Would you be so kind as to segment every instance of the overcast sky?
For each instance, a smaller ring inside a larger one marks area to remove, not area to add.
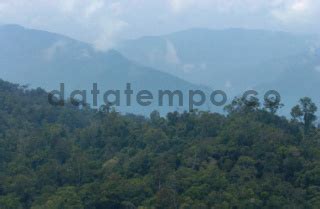
[[[196,27],[203,27],[216,29],[233,27],[250,28],[262,28],[274,30],[280,30],[309,33],[316,33],[320,32],[320,0],[117,0],[5,0],[0,0],[0,24],[19,24],[28,27],[46,30],[67,35],[80,40],[92,43],[99,49],[107,49],[111,47],[118,41],[122,39],[139,37],[145,35],[151,35],[164,34],[180,30]]]

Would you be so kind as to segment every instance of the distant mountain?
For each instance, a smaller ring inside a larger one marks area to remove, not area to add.
[[[240,88],[252,87],[264,81],[269,81],[277,78],[282,72],[283,66],[287,63],[282,63],[283,59],[301,54],[309,53],[312,47],[316,47],[316,38],[312,36],[298,36],[283,32],[274,32],[258,30],[231,29],[225,30],[193,29],[162,36],[144,37],[139,39],[126,41],[120,44],[118,49],[122,54],[131,59],[138,62],[173,74],[191,82],[202,83],[216,88],[233,87],[237,90]]]
[[[181,78],[191,82],[204,84],[216,89],[228,90],[233,95],[241,94],[244,90],[249,89],[265,90],[266,89],[278,89],[284,98],[291,98],[284,102],[290,105],[300,97],[304,95],[310,95],[316,98],[315,89],[320,87],[320,68],[316,61],[320,57],[318,49],[320,45],[319,37],[315,35],[297,35],[285,32],[266,31],[262,30],[230,29],[224,30],[192,29],[167,35],[143,37],[135,40],[129,40],[120,44],[117,49],[125,56],[137,62],[143,63],[148,66],[160,69],[165,72],[169,72]],[[313,88],[313,92],[309,90]]]
[[[272,81],[261,84],[256,87],[260,92],[264,92],[269,89],[275,89],[281,93],[283,102],[290,107],[297,103],[298,99],[306,96],[311,97],[318,105],[320,102],[320,50],[314,50],[314,53],[307,54],[303,55],[298,55],[282,61],[286,63],[285,67],[282,72],[277,79]],[[289,113],[290,109],[285,108],[283,112],[285,114]]]
[[[16,25],[6,25],[0,27],[0,78],[13,82],[24,84],[29,84],[33,87],[42,87],[49,91],[54,89],[58,89],[60,82],[65,83],[66,91],[70,93],[73,90],[88,90],[87,94],[89,94],[93,83],[98,83],[98,87],[102,93],[107,90],[113,89],[118,90],[122,90],[126,87],[126,83],[131,83],[133,90],[149,90],[153,91],[160,90],[181,90],[186,91],[190,89],[198,89],[203,87],[194,85],[167,73],[161,72],[148,67],[143,66],[127,59],[115,50],[104,52],[97,51],[88,44],[60,35],[43,31],[27,29]],[[167,108],[167,107],[160,108],[156,105],[149,107],[138,107],[134,105],[128,108],[123,106],[118,109],[124,111],[147,114],[153,109],[157,109],[162,112],[177,110],[178,107]],[[103,96],[100,96],[100,102],[103,102]],[[121,104],[126,103],[122,101]]]
[[[28,29],[15,25],[0,26],[0,78],[13,82],[23,84],[29,84],[33,87],[42,87],[48,91],[59,88],[59,83],[65,83],[67,98],[72,90],[87,90],[87,102],[92,103],[91,89],[93,83],[97,83],[100,91],[99,104],[103,104],[103,93],[108,90],[121,90],[121,107],[115,108],[120,111],[141,114],[149,114],[152,110],[157,109],[163,114],[169,111],[182,110],[188,109],[188,90],[200,89],[210,93],[208,88],[202,86],[209,86],[213,89],[221,89],[227,92],[229,100],[247,89],[257,89],[261,97],[268,89],[274,89],[279,91],[286,106],[283,113],[288,114],[290,109],[301,96],[311,96],[316,102],[320,102],[317,90],[320,86],[320,53],[317,36],[295,35],[289,33],[238,29],[220,30],[194,29],[156,37],[148,37],[127,41],[119,45],[118,49],[105,52],[97,51],[88,44],[61,35],[43,31]],[[180,90],[184,92],[184,107],[179,107],[176,101],[172,107],[168,107],[168,100],[162,108],[158,104],[157,90]],[[142,107],[134,102],[134,97],[139,90],[149,90],[154,93],[153,104],[147,107]],[[125,104],[125,97],[123,93],[127,83],[131,83],[133,91],[133,103],[129,108]],[[209,101],[200,109],[209,110],[221,110],[222,108],[214,108]],[[191,83],[197,83],[202,85],[195,85]]]

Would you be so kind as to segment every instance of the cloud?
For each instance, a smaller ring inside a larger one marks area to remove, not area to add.
[[[104,4],[104,2],[100,0],[98,1],[94,1],[89,5],[88,6],[85,10],[85,16],[88,17],[89,17],[94,14],[100,9],[103,8]]]
[[[68,13],[71,12],[73,12],[75,7],[76,1],[77,0],[70,0],[66,1],[62,1],[62,2],[60,1],[61,6],[61,10]]]
[[[258,28],[275,29],[310,32],[320,32],[318,19],[320,18],[320,0],[152,0],[60,0],[12,0],[8,1],[0,0],[0,23],[14,23],[33,28],[51,31],[64,34],[83,41],[92,43],[98,50],[106,50],[114,45],[118,42],[123,39],[147,35],[163,34],[194,27],[220,28],[233,27]]]
[[[169,4],[172,11],[177,13],[186,12],[188,11],[186,10],[198,10],[202,11],[206,10],[218,12],[223,13],[234,13],[232,12],[241,13],[246,13],[254,11],[261,11],[259,10],[264,9],[267,7],[277,4],[277,2],[281,1],[283,0],[167,0]]]
[[[117,35],[127,27],[128,27],[129,24],[126,22],[119,20],[114,20],[109,22],[103,23],[101,27],[102,29],[97,37],[94,41],[93,43],[96,49],[104,51],[109,49],[114,48],[117,42]]]
[[[282,23],[289,24],[296,23],[294,24],[301,23],[306,23],[312,21],[314,21],[316,17],[315,16],[319,11],[319,5],[316,1],[312,0],[294,0],[292,1],[284,1],[276,8],[271,11],[272,15],[277,19],[281,21]]]
[[[111,3],[109,7],[112,13],[116,15],[119,15],[123,14],[124,10],[123,5],[121,2],[115,2]]]
[[[229,27],[262,28],[275,30],[286,30],[302,32],[320,32],[319,22],[317,21],[320,17],[320,0],[197,0],[167,0],[169,4],[170,10],[173,14],[179,17],[183,16],[185,20],[184,21],[196,22],[201,26],[210,24],[210,22],[205,20],[206,18],[219,27]],[[199,21],[188,19],[189,16],[195,19],[200,19],[203,21]]]
[[[167,40],[166,43],[166,51],[165,58],[167,62],[167,63],[171,64],[175,64],[176,65],[180,64],[180,59],[178,55],[175,47],[171,41]]]
[[[11,23],[20,24],[24,26],[37,29],[46,30],[67,35],[83,41],[92,43],[98,50],[108,50],[120,40],[122,32],[130,24],[120,16],[124,10],[122,1],[112,0],[57,0],[53,1],[49,0],[12,0],[10,1],[0,2],[0,23]]]
[[[256,13],[259,15],[265,15],[265,18],[269,14],[277,21],[288,23],[293,23],[297,24],[296,20],[307,21],[316,21],[313,16],[320,13],[320,4],[319,0],[227,0],[183,0],[167,0],[169,4],[172,11],[178,14],[185,12],[194,11],[208,11],[220,13],[239,14],[243,14],[241,15]]]
[[[59,40],[59,41],[54,42],[51,46],[46,49],[44,53],[45,60],[50,61],[52,61],[55,57],[57,53],[61,50],[62,50],[66,47],[67,43],[64,41]]]
[[[171,7],[172,11],[178,13],[184,10],[188,9],[194,5],[195,5],[197,1],[195,0],[169,0],[169,4]]]

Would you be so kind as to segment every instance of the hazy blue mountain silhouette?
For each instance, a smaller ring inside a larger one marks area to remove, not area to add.
[[[116,51],[112,50],[105,52],[97,51],[88,44],[57,34],[43,31],[27,29],[23,27],[15,25],[5,25],[0,27],[0,78],[13,82],[24,84],[29,84],[33,87],[42,87],[48,90],[58,89],[61,82],[65,83],[67,92],[77,89],[81,90],[83,89],[90,90],[92,87],[92,83],[98,83],[101,93],[106,90],[113,89],[123,90],[128,82],[132,84],[132,89],[136,92],[143,89],[154,91],[160,89],[166,89],[173,90],[177,89],[185,91],[189,89],[198,89],[202,87],[190,83],[171,75],[139,64],[129,60]],[[186,109],[175,106],[171,108],[153,106],[149,108],[134,106],[129,108],[124,107],[118,108],[125,112],[132,112],[146,114],[152,110],[157,109],[164,113],[168,111]],[[99,98],[104,98],[100,95]]]
[[[209,86],[214,89],[221,89],[226,91],[230,99],[248,89],[257,89],[261,95],[267,90],[274,89],[280,92],[287,107],[284,112],[288,113],[291,106],[302,96],[311,96],[318,102],[318,87],[320,87],[320,72],[318,37],[309,35],[296,35],[284,32],[277,32],[258,30],[233,29],[225,30],[194,29],[156,37],[145,37],[124,42],[115,50],[110,50],[106,52],[97,51],[91,45],[57,34],[43,31],[27,29],[17,25],[5,25],[0,27],[0,78],[22,84],[29,84],[33,87],[42,87],[47,90],[58,89],[60,81],[65,83],[67,91],[78,89],[92,89],[92,83],[98,83],[100,90],[118,89],[123,90],[128,82],[132,83],[135,94],[138,90],[146,89],[154,92],[159,89],[180,90],[186,92],[190,89],[208,89],[191,83],[196,83]],[[120,107],[120,111],[147,114],[155,108],[163,112],[187,109],[187,100],[185,100],[185,108],[175,106],[170,108],[154,106],[148,107],[140,107],[134,104],[132,108]],[[207,103],[203,109],[214,110]],[[88,103],[92,100],[88,92]],[[102,104],[102,95],[100,95],[100,104]]]
[[[275,89],[281,93],[282,99],[287,106],[283,111],[284,114],[289,114],[290,107],[297,103],[298,99],[306,96],[311,97],[318,105],[320,102],[320,51],[316,50],[312,53],[301,55],[301,54],[287,59],[282,61],[286,64],[282,72],[276,80],[268,82],[261,84],[256,87],[261,92],[265,91],[268,89]]]
[[[303,35],[299,36],[284,32],[278,32],[258,30],[233,29],[223,30],[192,29],[162,36],[151,36],[123,42],[119,45],[118,50],[127,57],[133,60],[144,64],[173,74],[191,82],[204,84],[216,88],[232,87],[236,90],[243,88],[252,87],[263,82],[277,79],[286,65],[282,60],[296,55],[309,53],[310,49],[317,46],[317,38],[313,36]]]
[[[148,66],[154,67],[165,72],[169,72],[181,78],[194,83],[200,83],[215,88],[226,90],[233,95],[241,94],[245,89],[256,89],[261,91],[262,95],[266,89],[274,89],[279,90],[288,106],[292,105],[301,96],[308,95],[316,99],[320,96],[317,90],[320,85],[320,68],[318,64],[320,40],[318,36],[314,35],[298,35],[285,32],[258,30],[236,29],[217,30],[201,29],[192,29],[161,36],[150,36],[124,42],[119,45],[117,49],[125,56],[137,62],[143,63]]]

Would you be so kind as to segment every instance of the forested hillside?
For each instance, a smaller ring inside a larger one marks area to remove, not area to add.
[[[136,208],[177,209],[237,208],[242,209],[259,208],[320,208],[320,156],[319,131],[315,125],[316,118],[314,114],[317,108],[308,98],[302,99],[292,112],[292,119],[276,116],[277,107],[252,101],[249,105],[245,105],[241,99],[236,99],[226,107],[227,115],[206,112],[170,113],[164,118],[154,111],[149,118],[133,115],[121,115],[115,111],[108,112],[105,107],[98,110],[92,110],[88,107],[77,108],[70,105],[59,107],[50,106],[47,102],[47,93],[40,89],[32,90],[0,80],[0,209],[132,209]]]

